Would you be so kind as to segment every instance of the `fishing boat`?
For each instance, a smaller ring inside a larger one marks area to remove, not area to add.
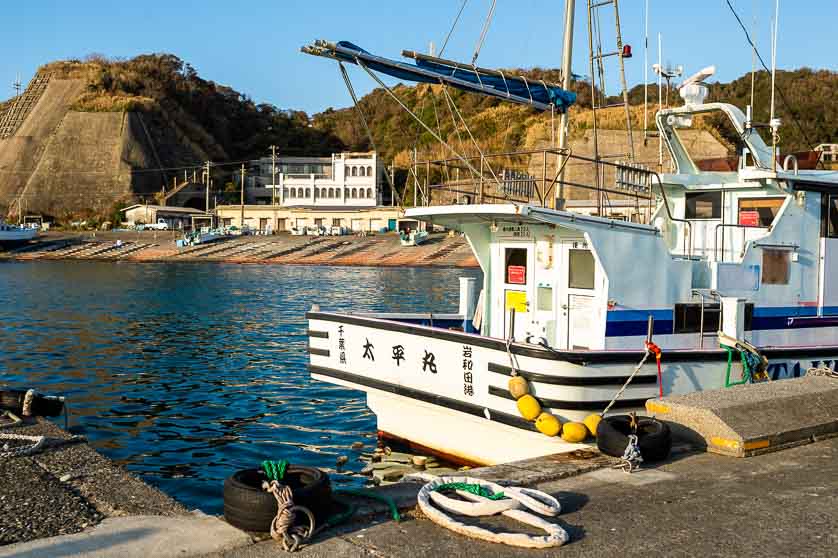
[[[429,236],[427,231],[415,230],[413,231],[404,231],[400,233],[400,242],[402,246],[417,246],[425,242]]]
[[[224,230],[205,226],[197,230],[191,232],[185,233],[182,244],[185,246],[191,246],[210,243],[227,237],[230,235]]]
[[[493,464],[566,451],[577,446],[545,435],[521,415],[507,386],[511,375],[523,375],[542,407],[563,421],[581,421],[591,413],[641,411],[650,399],[753,382],[801,376],[811,367],[835,367],[838,347],[838,171],[800,170],[793,156],[777,156],[778,119],[762,125],[731,103],[706,102],[709,67],[680,85],[683,106],[658,110],[655,120],[662,146],[671,158],[672,173],[572,154],[566,147],[422,162],[413,167],[423,187],[418,206],[407,210],[405,216],[464,234],[483,272],[482,285],[461,279],[459,311],[448,314],[345,313],[315,308],[308,314],[310,371],[313,378],[365,392],[381,434],[467,462]],[[564,113],[573,95],[546,84],[518,97],[509,76],[426,56],[416,57],[417,66],[373,56],[352,44],[319,42],[311,47],[318,54],[380,72],[446,84],[535,106],[540,102]],[[690,134],[711,119],[722,122],[740,139],[731,149],[732,170],[705,170]],[[573,211],[574,191],[596,201],[594,215]],[[510,188],[497,170],[518,162],[513,177],[532,186]],[[473,179],[446,179],[454,167],[470,169]],[[579,182],[571,166],[588,167],[589,184]],[[611,204],[632,210],[611,212]]]
[[[5,248],[17,246],[28,242],[34,239],[38,236],[38,229],[34,227],[26,227],[9,224],[0,219],[0,246]]]

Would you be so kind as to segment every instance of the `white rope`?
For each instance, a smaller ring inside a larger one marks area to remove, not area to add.
[[[823,377],[838,378],[838,372],[826,367],[815,367],[813,368],[809,368],[806,373],[806,376],[814,376]]]
[[[483,27],[471,61],[472,66],[475,65],[492,20],[496,4],[496,0],[492,0],[491,6]]]
[[[293,493],[290,487],[273,480],[270,483],[263,481],[262,488],[273,495],[277,502],[277,515],[271,523],[270,534],[273,539],[282,543],[285,552],[295,552],[301,544],[309,540],[315,529],[315,519],[312,512],[307,507],[294,505]],[[295,525],[297,511],[305,513],[309,521],[309,526]]]
[[[614,404],[623,394],[627,387],[643,366],[651,353],[647,347],[643,357],[632,373],[604,410],[599,415],[604,416]]]
[[[32,415],[32,405],[34,401],[35,392],[33,389],[29,389],[25,394],[24,399],[22,406],[22,416],[27,417]]]
[[[7,440],[30,442],[30,445],[24,445],[15,447],[11,447],[8,443],[4,443],[0,448],[0,458],[7,458],[24,456],[36,453],[42,449],[46,441],[46,436],[34,436],[14,434],[0,434],[0,441]]]
[[[441,526],[468,537],[525,548],[547,548],[560,546],[568,542],[569,536],[565,529],[530,512],[553,517],[559,514],[561,509],[559,502],[553,497],[541,491],[520,487],[504,487],[488,481],[462,476],[435,477],[431,475],[422,473],[405,476],[404,481],[417,480],[426,482],[419,492],[417,498],[418,507],[429,519]],[[495,532],[476,525],[471,525],[460,522],[447,515],[444,511],[472,517],[477,517],[500,514],[530,526],[543,530],[547,535],[532,535],[524,533],[506,532]],[[458,495],[470,501],[456,500],[435,491],[437,487],[450,483],[461,483],[476,484],[495,493],[503,492],[509,498],[496,501],[464,491],[456,491]]]
[[[466,7],[468,0],[463,0],[462,4],[449,32],[445,38],[443,43],[439,52],[439,57],[442,57],[450,38],[454,31],[457,25],[465,7]]]

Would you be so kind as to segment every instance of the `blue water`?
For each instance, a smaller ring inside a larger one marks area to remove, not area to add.
[[[316,302],[323,310],[456,312],[458,276],[480,276],[478,270],[307,267],[210,264],[139,264],[80,262],[0,263],[0,383],[69,396],[72,427],[87,436],[97,450],[190,507],[220,514],[222,480],[236,469],[257,465],[262,459],[289,459],[292,463],[334,469],[337,456],[348,455],[347,471],[359,471],[358,456],[375,448],[375,421],[361,393],[312,380],[308,377],[304,313]],[[360,478],[332,474],[333,482],[360,484]],[[350,449],[358,440],[364,444],[363,449]]]

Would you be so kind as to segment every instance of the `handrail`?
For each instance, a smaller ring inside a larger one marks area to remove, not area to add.
[[[690,240],[689,249],[687,247],[687,235],[684,236],[684,249],[688,258],[692,258],[692,241],[693,237],[692,232],[692,224],[689,220],[685,219],[676,218],[673,216],[669,207],[668,200],[659,174],[654,171],[650,171],[653,176],[657,178],[658,186],[661,194],[664,207],[668,217],[672,221],[685,223]]]
[[[718,253],[719,249],[718,242],[718,233],[720,229],[729,228],[754,229],[766,229],[770,227],[763,227],[743,225],[736,223],[719,223],[715,226],[714,233],[714,260],[719,262]],[[721,250],[722,258],[722,262],[724,259],[724,236],[722,236]]]

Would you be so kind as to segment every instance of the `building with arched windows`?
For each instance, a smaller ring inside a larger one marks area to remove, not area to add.
[[[340,227],[356,231],[377,231],[392,226],[402,213],[395,207],[394,196],[385,175],[386,170],[375,152],[361,153],[345,152],[326,157],[277,157],[275,163],[269,156],[252,162],[245,174],[245,206],[237,205],[218,206],[217,210],[224,223],[238,226],[244,209],[244,224],[254,229],[276,231],[288,230],[292,227]],[[240,171],[234,173],[233,181],[241,183]]]

